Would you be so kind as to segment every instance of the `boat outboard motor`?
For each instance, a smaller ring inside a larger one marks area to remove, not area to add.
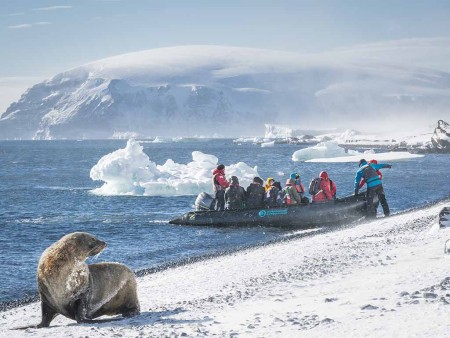
[[[205,192],[201,192],[197,197],[195,203],[195,207],[197,211],[199,211],[212,210],[212,206],[214,199],[211,195]]]

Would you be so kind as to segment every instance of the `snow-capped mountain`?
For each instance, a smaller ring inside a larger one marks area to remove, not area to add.
[[[362,46],[357,54],[344,50],[312,55],[301,55],[292,53],[246,48],[211,46],[187,46],[155,49],[108,58],[66,71],[29,89],[0,116],[0,138],[45,139],[58,138],[109,138],[116,134],[131,133],[142,137],[161,136],[185,136],[204,135],[237,136],[263,134],[265,123],[302,125],[311,129],[327,129],[333,127],[376,129],[435,122],[447,113],[450,106],[450,73],[434,60],[433,68],[423,68],[424,47],[412,42],[398,47],[399,52],[410,53],[417,51],[417,66],[412,59],[407,63],[394,63],[382,55],[392,55],[392,46],[375,46],[377,53]],[[436,41],[432,48],[443,45],[450,41],[445,39]],[[443,49],[446,56],[449,50]],[[383,49],[390,51],[383,54]]]

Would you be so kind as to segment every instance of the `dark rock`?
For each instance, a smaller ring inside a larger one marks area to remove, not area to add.
[[[325,302],[328,303],[329,302],[333,302],[337,300],[337,298],[325,298]]]
[[[333,319],[329,318],[326,318],[322,320],[321,323],[322,324],[329,324],[335,322]]]
[[[430,292],[424,292],[423,295],[424,298],[429,299],[433,299],[437,298],[437,294]]]
[[[438,151],[443,152],[450,152],[450,124],[442,120],[438,120],[438,125],[434,132],[433,137],[432,135],[431,141],[433,145]]]
[[[375,310],[379,308],[376,306],[370,305],[372,304],[368,304],[361,307],[362,310]]]
[[[444,207],[439,214],[439,223],[441,228],[450,227],[450,207]],[[448,253],[447,251],[446,253]]]

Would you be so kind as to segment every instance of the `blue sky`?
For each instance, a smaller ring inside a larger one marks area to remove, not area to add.
[[[254,47],[303,52],[329,51],[334,48],[372,42],[410,38],[450,37],[450,1],[434,0],[423,1],[411,0],[310,0],[240,0],[207,1],[202,0],[0,0],[0,41],[2,48],[0,55],[0,96],[0,112],[2,107],[2,101],[8,101],[6,90],[23,91],[21,86],[27,86],[38,79],[50,77],[69,68],[106,57],[124,53],[166,46],[197,44],[209,44]]]
[[[332,1],[246,0],[206,1],[190,0],[43,0],[0,0],[0,40],[3,47],[0,56],[0,77],[25,76],[48,76],[71,67],[102,58],[123,53],[165,46],[193,44],[213,44],[255,47],[305,52],[329,50],[338,47],[378,41],[423,37],[441,37],[450,35],[450,1],[395,1],[372,0]]]

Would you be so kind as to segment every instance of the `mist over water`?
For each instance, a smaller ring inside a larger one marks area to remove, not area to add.
[[[112,140],[108,141],[12,141],[0,142],[0,151],[2,162],[0,169],[0,267],[0,301],[18,299],[36,292],[36,267],[42,251],[65,234],[76,231],[87,231],[107,242],[108,246],[97,261],[118,261],[128,265],[135,270],[158,266],[168,262],[268,241],[286,236],[297,231],[272,228],[250,227],[235,228],[189,227],[169,225],[168,220],[191,209],[196,196],[102,196],[93,194],[92,190],[101,187],[103,182],[90,179],[90,171],[102,157],[126,146],[126,141]],[[290,145],[277,145],[265,148],[251,144],[237,144],[229,140],[201,140],[197,141],[158,143],[143,143],[144,153],[159,166],[170,159],[179,164],[192,163],[192,152],[197,151],[216,156],[220,163],[228,165],[242,161],[250,167],[256,167],[262,178],[274,177],[283,183],[292,171],[299,171],[305,185],[322,170],[326,170],[337,185],[338,197],[352,193],[356,163],[294,163],[291,159],[293,153],[302,147]],[[425,157],[401,162],[393,162],[393,169],[384,171],[383,181],[388,201],[393,212],[419,206],[448,196],[450,192],[448,186],[450,157],[443,155],[426,155]]]

